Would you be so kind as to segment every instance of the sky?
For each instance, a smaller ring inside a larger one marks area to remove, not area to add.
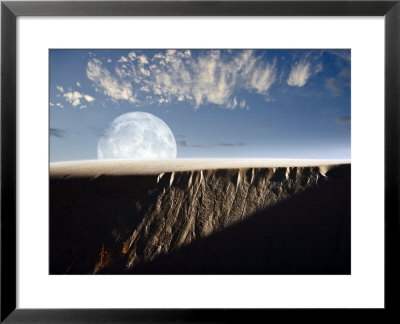
[[[351,111],[351,51],[341,49],[284,50],[268,49],[247,50],[205,49],[150,50],[144,49],[68,50],[50,49],[49,54],[50,78],[49,82],[50,162],[97,159],[97,144],[112,121],[120,115],[130,112],[148,112],[162,119],[171,129],[177,144],[177,158],[247,158],[322,159],[350,159]]]

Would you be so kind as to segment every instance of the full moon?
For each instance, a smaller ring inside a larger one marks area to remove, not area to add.
[[[166,123],[159,118],[149,113],[143,112],[132,112],[121,115],[114,119],[98,142],[98,159],[172,159],[176,158],[177,152],[177,148],[175,139],[173,133]]]

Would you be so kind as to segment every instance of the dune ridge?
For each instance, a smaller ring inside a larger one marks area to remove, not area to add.
[[[90,176],[95,177],[101,175],[126,175],[130,174],[143,175],[153,175],[167,172],[188,171],[196,171],[214,169],[262,168],[285,167],[313,167],[317,166],[323,168],[336,165],[349,164],[350,160],[340,160],[284,159],[184,159],[162,160],[97,160],[58,162],[50,163],[50,177],[63,177],[68,176],[77,177],[81,176],[85,177]]]

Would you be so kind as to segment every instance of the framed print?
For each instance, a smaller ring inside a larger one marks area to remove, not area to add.
[[[396,311],[398,232],[398,169],[399,5],[397,1],[255,1],[66,2],[60,1],[32,2],[2,1],[2,66],[1,137],[2,141],[1,256],[1,319],[10,322],[48,321],[53,322],[143,322],[225,322],[244,321],[255,316],[267,316],[271,310],[309,309],[308,314],[324,308],[335,316],[340,309],[376,309],[372,316],[385,316]]]
[[[296,50],[268,49],[113,49],[99,50],[49,49],[50,90],[50,274],[173,274],[177,275],[322,274],[350,274],[350,91],[351,51],[346,49],[327,50],[313,49]],[[333,113],[320,111],[321,106],[341,107]],[[282,108],[284,99],[288,108],[295,105],[298,111]],[[324,157],[323,161],[303,159],[309,157]],[[288,79],[281,86],[277,76]],[[315,102],[309,100],[311,88]],[[95,134],[85,134],[92,127]],[[283,221],[289,214],[293,219]],[[319,136],[320,142],[310,139]],[[339,241],[332,245],[332,237]],[[321,128],[315,128],[318,119]],[[277,140],[287,136],[290,140]]]

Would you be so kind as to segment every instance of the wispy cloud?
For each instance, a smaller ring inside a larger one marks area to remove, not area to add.
[[[93,135],[99,138],[101,138],[105,133],[104,129],[102,128],[97,127],[93,126],[89,126],[89,129]]]
[[[314,68],[314,74],[315,74],[319,73],[323,71],[323,67],[322,63],[317,63]]]
[[[327,78],[325,81],[325,87],[329,90],[330,90],[333,96],[339,96],[341,95],[344,88],[350,86],[350,81],[351,75],[350,68],[349,66],[341,69],[341,70],[337,75],[336,77]]]
[[[66,137],[67,132],[63,130],[58,128],[50,128],[49,132],[50,136],[53,136],[58,138],[62,138]]]
[[[121,57],[115,67],[115,73],[103,66],[101,61],[97,59],[91,59],[88,63],[86,72],[88,78],[108,96],[115,100],[123,100],[131,102],[139,102],[163,104],[186,101],[196,108],[204,104],[212,104],[231,109],[237,108],[248,109],[249,107],[245,100],[238,95],[241,91],[245,90],[267,96],[269,90],[276,80],[276,61],[267,62],[250,50],[241,51],[235,56],[227,56],[218,50],[205,51],[194,58],[190,50],[167,50],[148,56],[132,51],[126,56]]]
[[[179,140],[181,141],[177,141],[176,144],[181,147],[187,147],[188,145],[186,141],[187,140]]]
[[[351,51],[349,50],[327,50],[327,54],[328,53],[332,55],[336,56],[341,59],[346,61],[350,61],[351,59]]]
[[[119,62],[128,62],[128,59],[126,57],[122,56],[118,61]]]
[[[342,116],[335,118],[335,121],[338,123],[346,123],[351,121],[351,120],[350,116]]]
[[[214,145],[214,146],[219,147],[236,147],[245,146],[245,143],[241,142],[237,143],[219,143]]]
[[[74,106],[76,106],[80,105],[81,110],[82,109],[88,107],[80,101],[83,99],[87,102],[92,102],[96,99],[95,98],[89,95],[80,93],[81,92],[75,91],[68,91],[70,92],[65,92],[63,96],[64,96],[65,100]]]
[[[97,86],[103,90],[104,94],[110,97],[114,100],[126,100],[130,102],[135,102],[135,98],[132,94],[132,87],[130,83],[126,81],[120,80],[113,76],[111,74],[104,66],[103,68],[101,61],[95,58],[88,62],[86,73],[87,77]]]
[[[339,72],[338,77],[344,79],[350,79],[351,74],[350,69],[350,67],[346,67],[344,68]]]
[[[85,94],[83,96],[86,101],[88,102],[92,102],[96,99],[95,98],[89,95]]]
[[[325,87],[330,90],[333,95],[336,96],[340,96],[343,86],[343,82],[337,78],[333,77],[331,78],[327,78],[325,81]]]
[[[70,92],[64,93],[64,96],[67,102],[71,103],[74,106],[76,106],[80,104],[81,103],[80,99],[81,101],[82,96],[79,92],[75,91],[74,92]]]
[[[290,86],[303,87],[307,82],[307,81],[311,75],[311,64],[305,60],[302,60],[292,65],[291,70],[289,76],[287,80],[287,84]]]
[[[242,100],[239,105],[240,108],[243,109],[247,109],[247,111],[250,107],[247,105],[246,100]]]
[[[64,92],[64,88],[62,86],[58,86],[57,84],[56,88],[62,93]]]
[[[183,147],[189,147],[203,149],[211,149],[217,147],[241,147],[246,145],[247,144],[243,142],[231,143],[221,143],[202,145],[204,144],[188,144],[186,140],[180,140],[182,141],[177,141],[177,145]]]
[[[336,123],[339,123],[337,124],[342,125],[342,130],[345,131],[351,131],[351,127],[350,123],[351,119],[350,116],[341,116],[336,118],[335,119]]]
[[[192,145],[190,145],[190,147],[202,149],[210,149],[210,146],[206,145],[194,144]]]

